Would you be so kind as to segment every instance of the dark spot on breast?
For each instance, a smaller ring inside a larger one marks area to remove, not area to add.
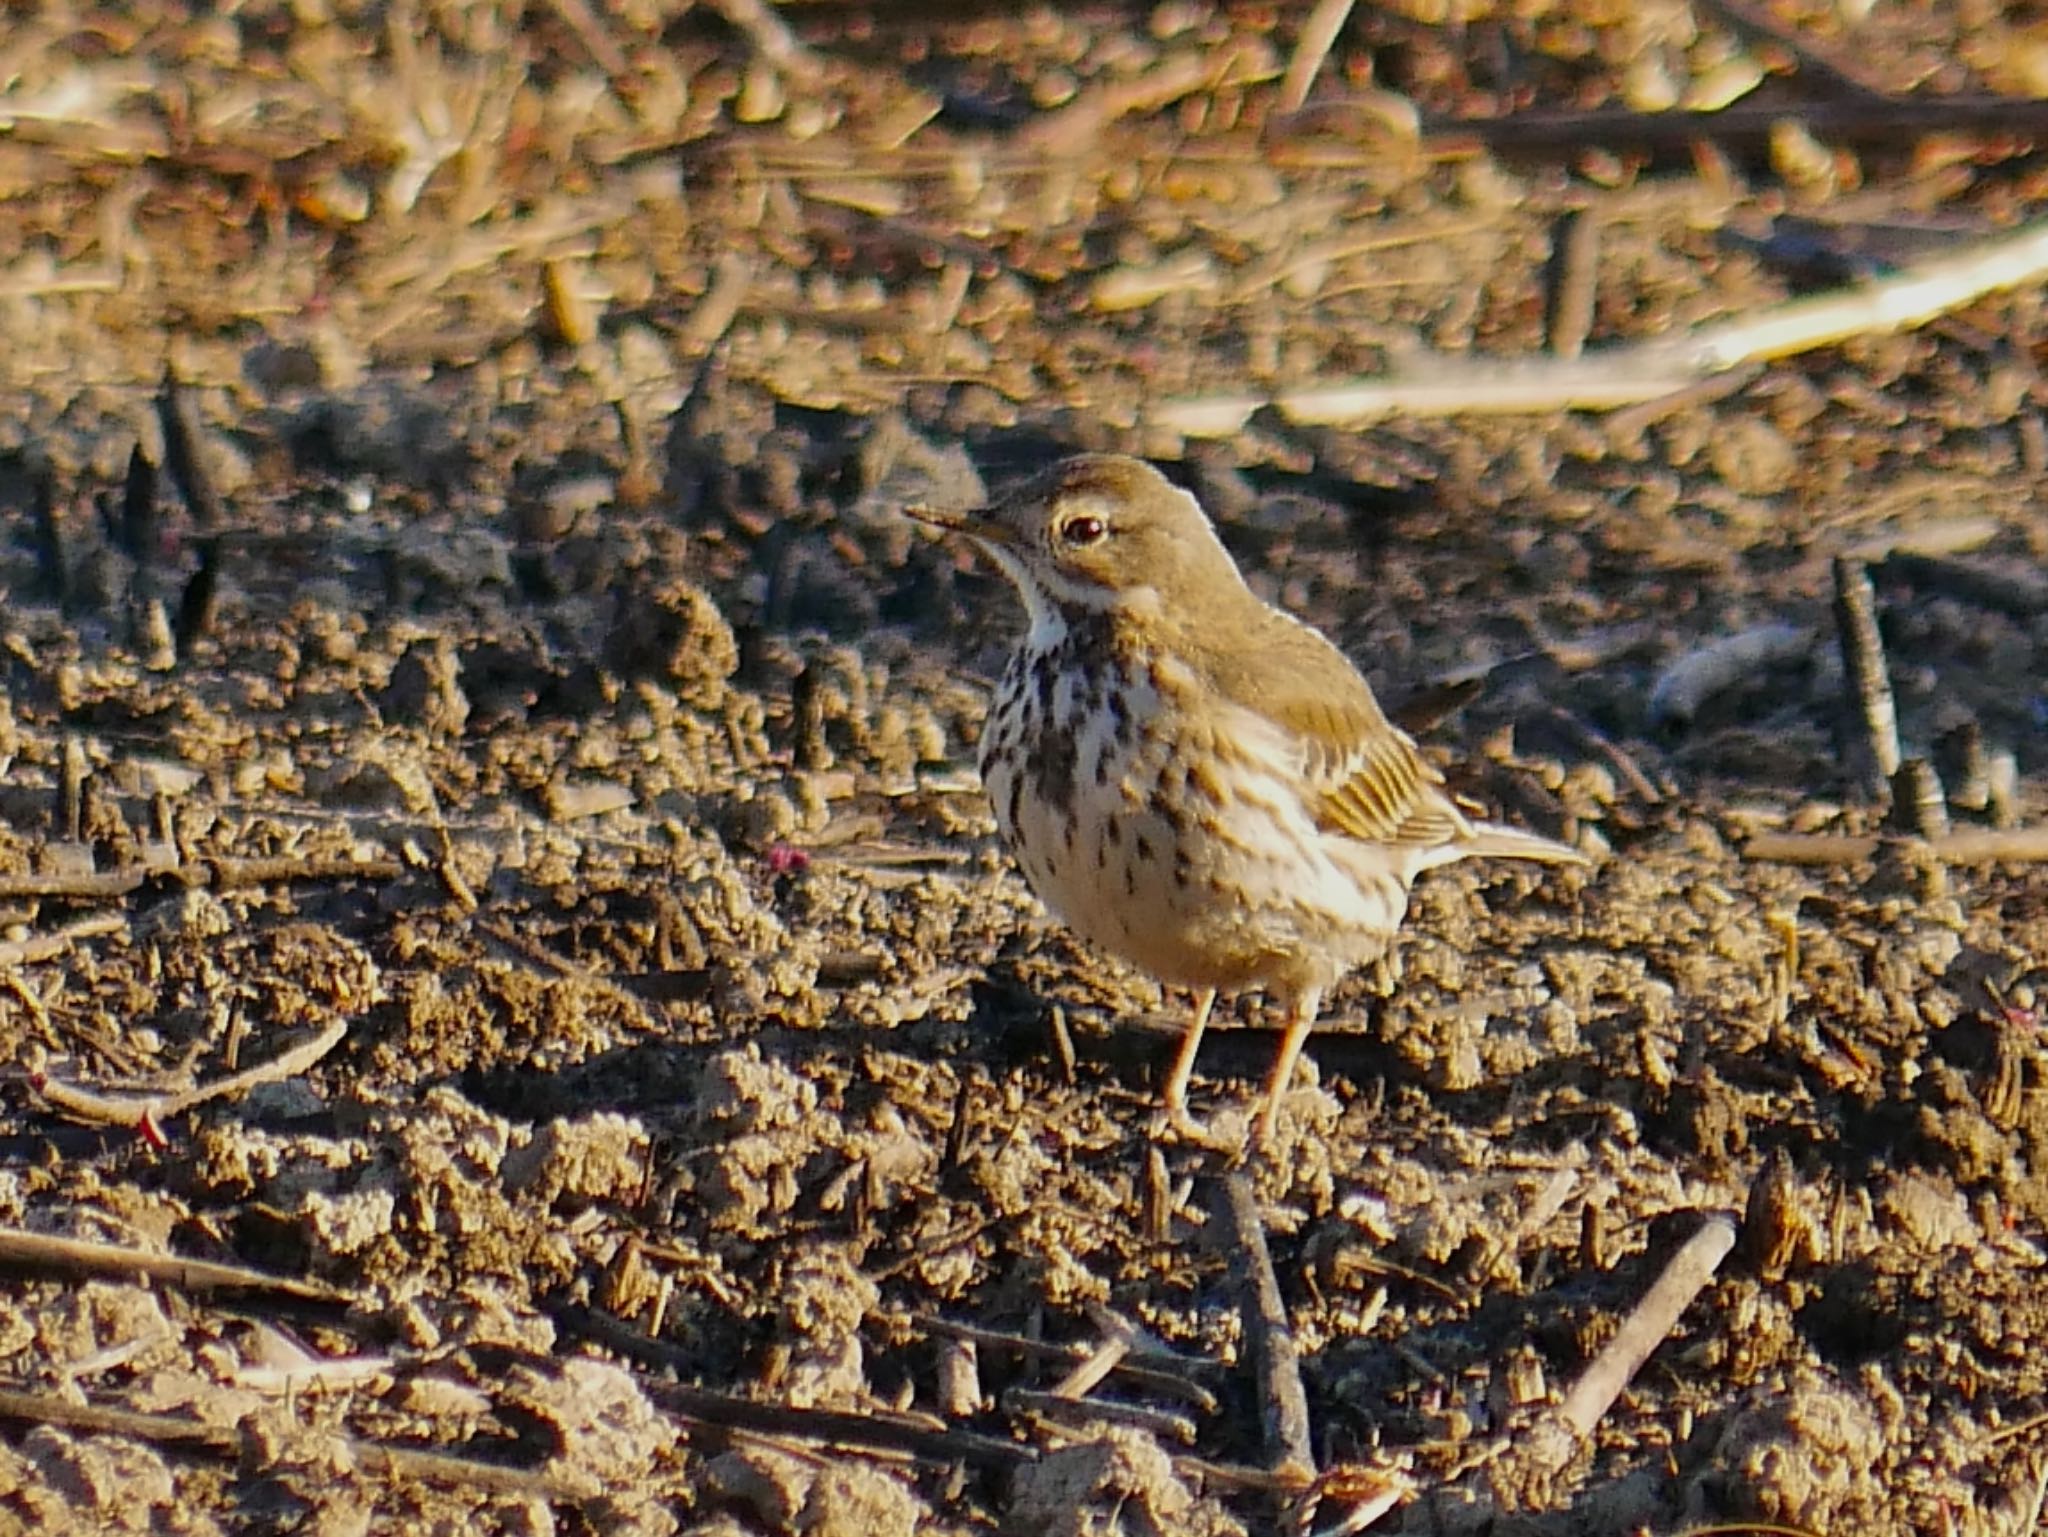
[[[1168,823],[1178,834],[1189,831],[1190,818],[1181,801],[1164,793],[1162,787],[1155,790],[1148,803],[1149,811]]]
[[[1065,811],[1074,806],[1082,728],[1102,696],[1102,677],[1113,640],[1101,616],[1077,614],[1069,616],[1070,637],[1042,662],[1037,688],[1041,700],[1048,700],[1057,692],[1056,681],[1060,676],[1073,676],[1073,708],[1060,712],[1056,723],[1049,708],[1043,712],[1038,730],[1030,736],[1033,792],[1041,801]]]
[[[1053,713],[1054,697],[1060,669],[1060,652],[1042,653],[1034,659],[1032,681],[1041,715],[1049,719]]]
[[[1142,833],[1135,836],[1133,845],[1135,853],[1140,860],[1150,860],[1154,853],[1153,847],[1149,839]]]
[[[1022,774],[1015,774],[1011,779],[1007,801],[1007,826],[1014,829],[1019,825],[1024,779]]]
[[[1027,761],[1035,795],[1042,802],[1063,810],[1071,806],[1074,794],[1078,752],[1078,738],[1071,728],[1048,728],[1039,734]]]
[[[1122,840],[1122,829],[1119,821],[1113,818],[1106,823],[1106,839],[1108,844],[1113,846],[1120,845]]]

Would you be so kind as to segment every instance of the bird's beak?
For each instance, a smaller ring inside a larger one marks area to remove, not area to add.
[[[915,520],[946,531],[965,535],[993,548],[1012,548],[1018,543],[1017,535],[1009,526],[988,516],[989,509],[944,509],[925,506],[905,507],[906,515]]]

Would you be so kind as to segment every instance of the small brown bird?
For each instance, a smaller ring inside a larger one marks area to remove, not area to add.
[[[1405,914],[1410,886],[1423,870],[1476,855],[1584,863],[1577,850],[1521,831],[1469,820],[1410,738],[1387,720],[1364,677],[1325,637],[1252,593],[1197,501],[1144,462],[1110,454],[1067,458],[980,511],[909,510],[915,519],[974,538],[1019,589],[1030,623],[997,688],[980,744],[980,771],[1003,835],[1035,893],[1070,929],[1164,981],[1197,989],[1199,1002],[1164,1091],[1173,1124],[1189,1128],[1184,1096],[1217,990],[1262,986],[1286,1005],[1288,1022],[1259,1128],[1267,1140],[1324,993],[1351,970],[1384,957]]]

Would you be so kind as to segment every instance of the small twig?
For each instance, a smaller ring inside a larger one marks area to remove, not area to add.
[[[1617,453],[1632,456],[1648,452],[1638,446],[1642,435],[1651,427],[1679,413],[1713,405],[1740,392],[1764,374],[1763,364],[1749,363],[1692,383],[1670,393],[1613,411],[1604,424],[1607,440]]]
[[[1204,1357],[1186,1357],[1170,1350],[1156,1336],[1101,1303],[1090,1302],[1083,1305],[1088,1317],[1097,1327],[1127,1342],[1126,1354],[1113,1368],[1114,1375],[1128,1384],[1189,1402],[1206,1413],[1214,1414],[1220,1406],[1215,1395],[1190,1378],[1189,1371],[1223,1371],[1221,1364]],[[1144,1365],[1139,1362],[1163,1363],[1163,1365]]]
[[[1433,1293],[1448,1302],[1463,1305],[1470,1300],[1455,1288],[1422,1271],[1390,1261],[1374,1250],[1362,1245],[1347,1245],[1339,1248],[1331,1257],[1331,1270],[1339,1284],[1346,1284],[1354,1278],[1368,1276],[1397,1278]]]
[[[1260,301],[1269,290],[1307,272],[1363,256],[1420,245],[1438,245],[1498,230],[1498,218],[1445,218],[1415,217],[1390,225],[1376,219],[1363,229],[1352,228],[1318,241],[1292,242],[1238,278],[1225,296],[1227,304],[1238,305]]]
[[[2048,1429],[2048,1413],[2041,1413],[2007,1424],[1987,1433],[1984,1438],[1984,1444],[1987,1448],[2014,1439],[2022,1437],[2043,1429]]]
[[[2039,1531],[2044,1508],[2048,1508],[2048,1458],[2044,1458],[2040,1474],[2035,1480],[2034,1487],[2029,1502],[2029,1508],[2013,1529],[2019,1532]]]
[[[1933,857],[1948,865],[2048,862],[2048,827],[2007,828],[1976,828],[1954,831],[1941,838],[1926,840],[1925,845]],[[1749,838],[1741,848],[1748,859],[1802,865],[1832,865],[1856,862],[1874,856],[1888,839],[1882,835],[1854,835],[1762,833]]]
[[[1513,1224],[1482,1257],[1474,1273],[1477,1280],[1483,1282],[1492,1278],[1502,1263],[1518,1251],[1523,1244],[1561,1210],[1578,1184],[1581,1170],[1566,1165],[1553,1170],[1545,1184],[1520,1210]]]
[[[1952,554],[1900,547],[1884,555],[1886,575],[1901,577],[1917,587],[1942,592],[1961,601],[2028,621],[2048,612],[2048,576],[2034,566],[1959,559]]]
[[[1097,1398],[1078,1399],[1054,1392],[1013,1387],[1002,1395],[1005,1408],[1017,1414],[1036,1414],[1071,1426],[1101,1421],[1132,1425],[1183,1446],[1195,1445],[1198,1429],[1188,1416],[1148,1406]]]
[[[34,549],[42,588],[68,613],[71,607],[71,586],[65,548],[66,543],[57,478],[54,469],[46,462],[37,466],[34,473]]]
[[[132,1247],[89,1240],[64,1238],[13,1228],[0,1228],[0,1266],[50,1273],[73,1278],[100,1276],[130,1278],[138,1276],[193,1292],[224,1290],[247,1291],[299,1300],[348,1305],[349,1295],[319,1282],[282,1277],[239,1266],[153,1253]]]
[[[1296,426],[1361,426],[1392,417],[1436,418],[1461,415],[1540,415],[1571,409],[1602,411],[1670,394],[1693,381],[1684,361],[1672,353],[1657,354],[1660,342],[1623,357],[1623,349],[1605,350],[1573,360],[1487,359],[1481,362],[1435,354],[1403,353],[1403,366],[1383,375],[1266,396],[1249,394],[1167,398],[1145,413],[1151,423],[1193,437],[1230,437],[1242,431],[1255,412],[1270,405]]]
[[[178,659],[189,659],[196,645],[212,632],[217,614],[221,557],[221,539],[209,536],[196,541],[200,564],[181,594],[175,622],[169,626],[173,653]],[[161,616],[161,604],[154,610]]]
[[[971,1341],[981,1346],[1004,1349],[1018,1354],[1074,1362],[1087,1354],[1088,1347],[1072,1343],[1058,1343],[984,1325],[969,1324],[933,1315],[917,1314],[908,1319],[912,1326],[931,1334]],[[1140,1344],[1131,1351],[1129,1362],[1190,1376],[1226,1376],[1229,1369],[1220,1362],[1204,1357],[1185,1355],[1155,1346]]]
[[[508,921],[495,917],[474,919],[473,926],[480,932],[497,941],[518,957],[553,975],[584,981],[595,980],[594,974],[571,958],[557,954],[538,939],[521,931]]]
[[[1052,1389],[1053,1394],[1066,1399],[1083,1399],[1103,1382],[1130,1353],[1137,1331],[1126,1321],[1105,1309],[1096,1321],[1104,1336]]]
[[[594,1477],[565,1470],[523,1468],[389,1446],[344,1435],[335,1439],[361,1467],[395,1477],[521,1496],[573,1502],[594,1498],[602,1489]],[[158,1445],[177,1446],[229,1457],[240,1456],[244,1438],[239,1426],[210,1424],[195,1420],[71,1402],[54,1396],[0,1388],[0,1418],[30,1425],[53,1425],[90,1434],[121,1436]]]
[[[1503,359],[1404,354],[1400,367],[1384,375],[1265,395],[1256,394],[1168,398],[1147,414],[1152,423],[1192,436],[1228,436],[1240,431],[1254,412],[1269,405],[1298,426],[1354,426],[1393,416],[1547,413],[1565,409],[1603,410],[1649,401],[1748,363],[1779,359],[1858,337],[1912,330],[1991,293],[2038,283],[2048,271],[2048,224],[2035,224],[1872,282],[1787,302],[1677,335],[1599,349],[1577,358]]]
[[[59,816],[67,844],[76,845],[82,841],[85,783],[90,774],[90,765],[83,744],[75,732],[66,732],[62,751],[59,792]]]
[[[1125,116],[1157,110],[1187,95],[1228,84],[1241,85],[1269,77],[1273,71],[1262,64],[1258,52],[1244,46],[1226,46],[1215,53],[1186,52],[1168,56],[1138,77],[1100,81],[1076,100],[1029,123],[1012,136],[1014,148],[1055,156],[1074,153],[1098,138],[1113,123]]]
[[[1887,784],[1900,767],[1901,755],[1896,708],[1877,618],[1875,591],[1864,565],[1844,555],[1834,560],[1835,612],[1840,650],[1867,745],[1880,780]]]
[[[649,1395],[680,1416],[709,1427],[784,1436],[838,1446],[902,1452],[945,1466],[960,1462],[1003,1470],[1037,1461],[1037,1450],[1014,1442],[892,1415],[769,1404],[688,1386],[641,1379]]]
[[[1158,262],[1142,265],[1123,263],[1105,272],[1090,287],[1090,303],[1094,309],[1108,314],[1147,307],[1174,295],[1209,295],[1221,288],[1221,274],[1213,258],[1206,252],[1191,250],[1177,253]]]
[[[1562,359],[1575,359],[1582,354],[1591,329],[1596,305],[1600,250],[1605,221],[1597,209],[1578,209],[1565,215],[1555,263],[1554,297],[1550,330],[1551,353]]]
[[[1449,1375],[1414,1346],[1401,1339],[1392,1343],[1395,1354],[1415,1371],[1417,1375],[1441,1386],[1448,1386]]]
[[[1174,1469],[1182,1478],[1200,1481],[1207,1486],[1280,1496],[1289,1499],[1298,1498],[1310,1485],[1294,1473],[1233,1463],[1217,1463],[1190,1456],[1179,1456],[1172,1459]]]
[[[132,448],[124,483],[121,514],[114,527],[115,542],[128,555],[139,562],[149,562],[160,547],[160,516],[157,505],[157,468],[139,440]]]
[[[941,1175],[950,1175],[964,1167],[975,1125],[974,1073],[965,1072],[957,1079],[951,1116],[946,1131],[940,1165]]]
[[[960,1462],[1006,1470],[1038,1460],[1032,1447],[971,1432],[955,1430],[929,1419],[769,1404],[692,1387],[640,1378],[643,1389],[675,1413],[708,1426],[778,1435],[837,1445],[904,1452],[944,1465]],[[562,1303],[547,1309],[560,1327],[652,1368],[682,1372],[697,1370],[702,1363],[696,1353],[650,1337],[596,1310]]]
[[[1207,1358],[1180,1355],[1141,1339],[1115,1368],[1113,1375],[1133,1386],[1186,1401],[1204,1413],[1215,1413],[1219,1406],[1217,1396],[1197,1381],[1197,1377],[1220,1378],[1228,1373],[1224,1364]],[[1071,1363],[1085,1354],[1086,1346],[1051,1342],[1014,1333],[918,1314],[908,1319],[912,1326],[938,1337],[1045,1359]]]
[[[944,1413],[955,1419],[965,1419],[980,1413],[983,1399],[977,1346],[972,1340],[942,1339],[937,1342],[938,1401]]]
[[[193,398],[173,370],[167,368],[156,402],[165,448],[165,465],[190,512],[195,528],[203,534],[216,532],[226,524],[226,514],[200,444],[201,433]]]
[[[1264,1445],[1276,1473],[1304,1484],[1314,1479],[1316,1471],[1306,1393],[1300,1371],[1299,1358],[1250,1180],[1241,1173],[1225,1177],[1221,1190],[1240,1293],[1239,1304],[1248,1357],[1257,1382]]]
[[[354,879],[395,880],[403,873],[403,867],[397,859],[309,858],[281,856],[242,859],[232,858],[210,858],[194,866],[183,866],[170,873],[194,884],[210,884],[220,890],[303,881],[325,882]]]
[[[355,1356],[333,1360],[312,1358],[302,1365],[274,1366],[246,1366],[231,1368],[226,1379],[232,1386],[274,1397],[301,1395],[315,1388],[336,1392],[392,1379],[399,1369],[391,1356]]]
[[[37,874],[0,877],[0,900],[94,900],[125,896],[140,888],[158,872],[132,869],[122,871]]]
[[[676,343],[679,353],[685,357],[707,357],[729,330],[745,304],[753,282],[753,263],[747,255],[732,249],[720,256],[713,266],[710,279],[702,295],[678,328]]]
[[[1827,80],[1873,103],[1897,100],[1900,93],[1868,71],[1845,50],[1810,37],[1783,23],[1749,0],[1707,0],[1711,8],[1737,33],[1775,45],[1795,57],[1802,72]]]
[[[1570,734],[1581,749],[1602,757],[1637,798],[1648,806],[1663,805],[1664,795],[1628,751],[1588,722],[1561,706],[1553,705],[1548,708],[1551,719]]]
[[[325,1057],[347,1034],[350,1022],[344,1017],[332,1022],[317,1035],[263,1063],[189,1090],[159,1094],[105,1094],[38,1073],[30,1076],[30,1085],[49,1105],[87,1122],[130,1126],[152,1125],[216,1098],[241,1093],[256,1086],[297,1076]]]
[[[1278,95],[1277,107],[1280,112],[1293,112],[1301,108],[1325,59],[1353,10],[1355,0],[1317,0],[1316,5],[1302,25]]]
[[[805,80],[815,79],[820,69],[818,58],[795,36],[788,24],[766,0],[712,0],[713,6],[736,28],[746,34],[756,50],[767,63]]]
[[[1983,811],[1989,805],[1991,790],[1990,760],[1985,748],[1981,721],[1970,715],[1944,736],[1938,745],[1947,755],[1950,771],[1948,791],[1951,804],[1975,811]]]
[[[1752,683],[1770,670],[1809,660],[1815,645],[1812,633],[1798,626],[1772,622],[1718,637],[1677,657],[1660,671],[1653,683],[1648,702],[1648,717],[1653,724],[1684,727],[1690,724],[1712,698],[1725,691]]]
[[[1947,801],[1940,778],[1932,763],[1923,756],[1905,758],[1891,779],[1892,813],[1897,825],[1906,833],[1931,841],[1946,837],[1951,830]]]
[[[216,889],[232,889],[306,881],[336,881],[352,879],[394,880],[403,870],[396,860],[375,859],[271,857],[267,858],[217,858],[176,865],[71,874],[0,876],[0,900],[58,899],[95,900],[126,896],[155,880]]]
[[[1324,1501],[1349,1506],[1338,1523],[1318,1530],[1317,1537],[1355,1537],[1401,1502],[1414,1496],[1416,1481],[1401,1467],[1360,1464],[1340,1464],[1326,1471],[1303,1499],[1303,1525],[1316,1514]]]
[[[1167,1243],[1171,1237],[1173,1208],[1172,1187],[1164,1153],[1157,1143],[1148,1144],[1144,1177],[1143,1230],[1146,1240],[1154,1245]]]
[[[1568,1392],[1559,1412],[1565,1423],[1581,1438],[1588,1435],[1655,1349],[1669,1336],[1685,1309],[1713,1278],[1737,1238],[1737,1224],[1725,1214],[1715,1214],[1680,1248],[1636,1308]]]
[[[129,921],[123,916],[104,914],[78,920],[52,933],[32,936],[21,940],[0,943],[0,968],[10,968],[51,959],[65,953],[82,940],[125,931]]]
[[[942,1255],[972,1244],[985,1233],[1003,1224],[1008,1218],[1002,1212],[988,1212],[936,1237],[919,1243],[908,1253],[876,1272],[875,1279],[883,1281],[892,1280]]]
[[[641,1028],[652,1033],[658,1025],[646,1000],[622,985],[571,958],[554,952],[541,940],[522,933],[510,923],[496,918],[473,919],[476,928],[501,944],[518,957],[551,974],[575,980],[612,1001]]]
[[[582,44],[592,60],[616,86],[632,74],[632,64],[610,32],[605,18],[599,16],[585,0],[553,0],[554,8]]]
[[[1569,1390],[1554,1419],[1538,1432],[1530,1451],[1551,1467],[1561,1467],[1590,1433],[1651,1354],[1669,1335],[1687,1306],[1708,1283],[1737,1239],[1737,1224],[1724,1214],[1712,1215],[1680,1249],[1615,1334]]]
[[[1051,1007],[1049,1024],[1057,1057],[1061,1065],[1062,1081],[1071,1088],[1077,1081],[1077,1054],[1063,1005],[1055,1002]]]
[[[1488,149],[1522,158],[1571,154],[1592,147],[1681,151],[1698,141],[1764,143],[1787,113],[1780,102],[1740,102],[1714,111],[1528,110],[1490,118],[1432,120],[1424,125],[1427,145],[1433,155],[1448,157],[1467,150]],[[1924,135],[1951,133],[2035,137],[2048,130],[2048,101],[1993,95],[1892,95],[1882,102],[1865,99],[1801,102],[1798,121],[1816,138],[1827,143],[1905,145]]]

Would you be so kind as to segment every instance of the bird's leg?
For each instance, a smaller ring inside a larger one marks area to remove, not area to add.
[[[1194,1014],[1177,1053],[1163,1096],[1164,1110],[1169,1124],[1183,1130],[1193,1125],[1186,1108],[1186,1097],[1198,1049],[1217,996],[1216,988],[1207,988],[1199,994]]]
[[[1259,1126],[1259,1141],[1270,1143],[1275,1137],[1280,1107],[1291,1083],[1297,1062],[1320,1009],[1321,990],[1311,987],[1292,999],[1278,1058],[1269,1084],[1266,1102]]]

